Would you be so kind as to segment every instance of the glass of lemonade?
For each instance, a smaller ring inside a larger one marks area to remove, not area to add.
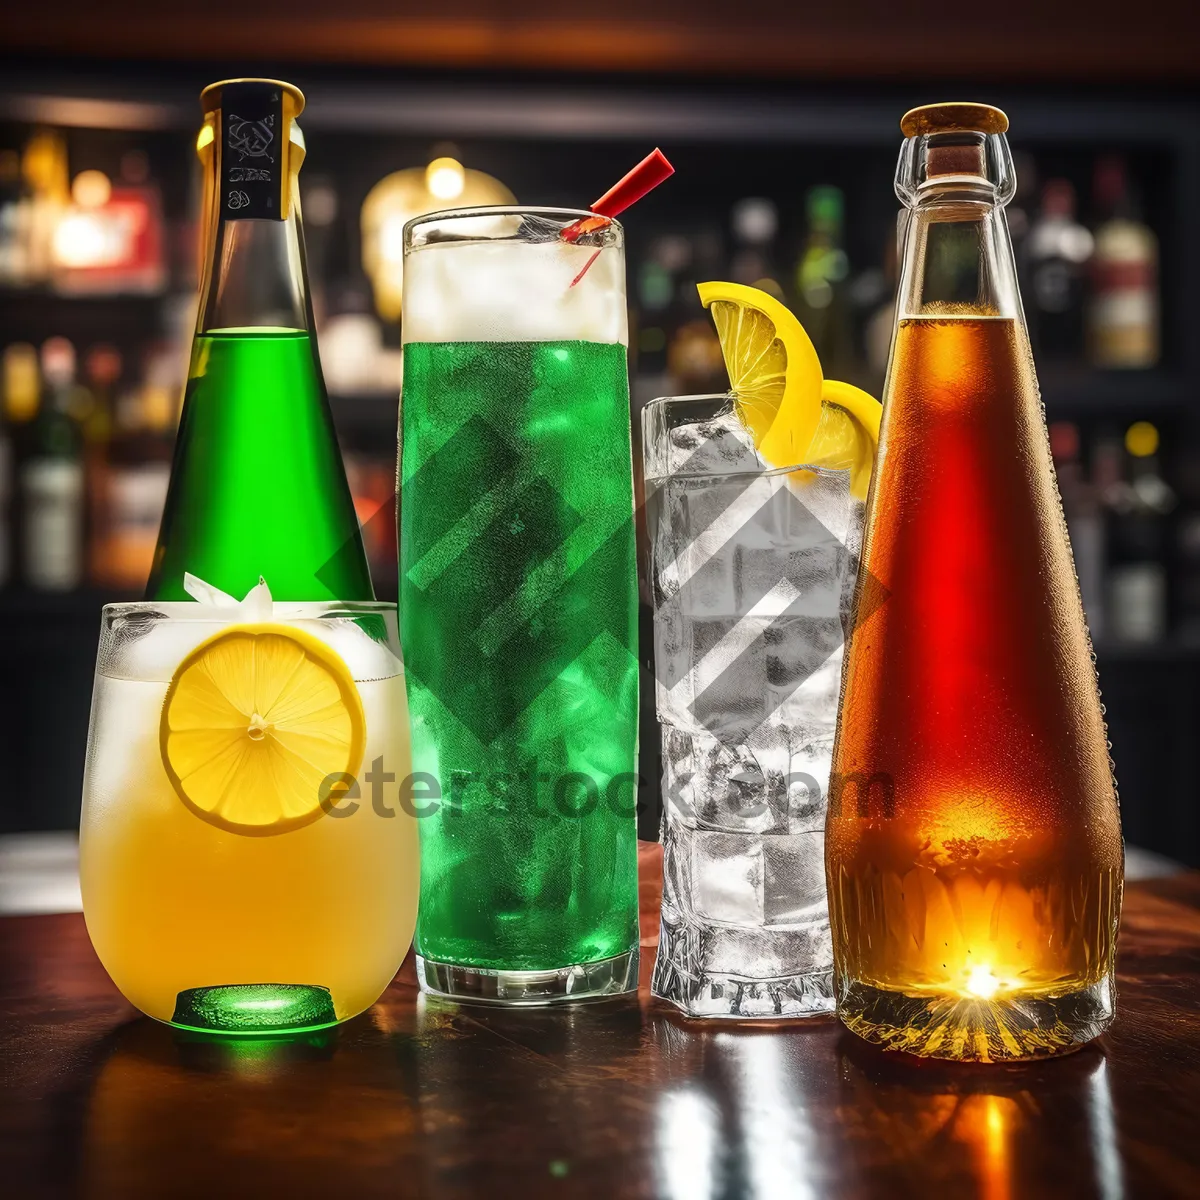
[[[350,1018],[373,1003],[393,978],[412,940],[418,888],[417,830],[412,814],[407,708],[394,605],[370,602],[274,603],[263,608],[180,602],[115,603],[104,608],[92,710],[81,823],[81,881],[87,927],[98,956],[123,995],[145,1014],[173,1025],[221,1033],[263,1034],[320,1028]]]
[[[426,991],[479,1000],[535,1005],[631,990],[637,982],[636,764],[637,732],[636,584],[622,228],[591,214],[564,210],[493,208],[436,213],[410,222],[405,228],[404,384],[401,408],[400,605],[417,777],[444,799],[439,810],[421,822],[422,886],[417,944],[419,977]]]

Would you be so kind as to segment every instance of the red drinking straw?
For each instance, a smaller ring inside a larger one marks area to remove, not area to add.
[[[660,149],[656,148],[589,207],[591,211],[601,216],[614,218],[664,181],[674,173],[674,169]]]
[[[656,148],[589,207],[595,216],[579,220],[563,230],[561,235],[564,240],[574,242],[586,234],[602,227],[672,175],[674,168],[659,148]],[[569,286],[574,287],[584,276],[601,251],[597,250],[588,260]]]

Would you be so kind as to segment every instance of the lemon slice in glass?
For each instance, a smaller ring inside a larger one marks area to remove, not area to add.
[[[851,493],[860,500],[866,496],[878,441],[881,407],[873,397],[851,385],[824,379],[816,350],[800,322],[781,302],[757,288],[725,282],[711,282],[698,285],[700,299],[713,317],[740,419],[750,432],[760,456],[771,466],[822,465],[851,472]]]
[[[802,325],[782,303],[757,288],[725,282],[711,282],[698,285],[699,298],[714,320],[739,417],[751,433],[758,451],[771,466],[802,464],[821,414],[822,371],[816,352]]]
[[[882,407],[879,401],[854,385],[832,380],[824,380],[822,387],[822,409],[820,419],[805,458],[808,463],[851,472],[851,495],[865,501],[877,452]]]
[[[245,835],[274,835],[300,828],[323,815],[321,785],[331,775],[357,773],[364,753],[365,719],[361,700],[347,665],[329,646],[307,633],[281,624],[236,624],[206,640],[184,659],[169,682],[160,724],[160,752],[169,779],[182,802],[200,818],[227,831]]]

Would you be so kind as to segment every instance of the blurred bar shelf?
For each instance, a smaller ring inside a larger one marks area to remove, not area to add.
[[[24,287],[0,287],[0,306],[7,307],[25,306],[32,304],[85,306],[104,304],[115,300],[130,304],[139,303],[151,306],[161,305],[167,289],[151,292],[132,290],[122,290],[83,292],[59,291],[48,285],[34,284]]]
[[[1100,641],[1095,643],[1093,648],[1101,671],[1110,663],[1185,663],[1200,662],[1200,642],[1168,639],[1161,642],[1134,642]]]
[[[301,70],[307,102],[305,126],[314,130],[405,135],[566,140],[640,140],[878,146],[894,154],[898,145],[897,113],[944,85],[851,88],[837,82],[801,88],[769,80],[754,88],[723,82],[701,90],[693,83],[667,81],[651,85],[622,81],[582,87],[552,81],[539,85],[484,81],[470,76],[410,81],[415,72],[355,71],[313,67]],[[0,121],[146,132],[175,129],[195,131],[198,91],[213,78],[210,70],[190,64],[167,72],[149,65],[132,74],[88,65],[68,71],[34,70],[15,62],[5,72],[0,88]],[[1098,95],[1076,98],[1034,88],[1009,85],[983,89],[1008,112],[1021,143],[1185,144],[1200,150],[1200,105],[1193,101],[1114,100]]]
[[[446,138],[461,146],[463,162],[504,179],[525,202],[584,203],[657,143],[676,161],[678,180],[646,199],[629,225],[630,295],[655,232],[694,235],[744,196],[771,196],[786,220],[798,218],[807,187],[832,181],[845,191],[847,224],[859,237],[847,250],[854,267],[879,266],[896,217],[890,183],[899,144],[898,116],[910,106],[960,90],[915,67],[902,82],[859,84],[795,70],[794,81],[704,78],[705,64],[697,60],[688,79],[606,76],[524,79],[396,66],[276,66],[302,85],[309,102],[302,121],[312,146],[306,173],[335,186],[341,210],[323,232],[309,228],[310,264],[323,255],[329,313],[358,312],[338,292],[362,291],[357,250],[359,205],[370,187],[391,170],[425,162],[433,145]],[[1161,427],[1164,447],[1200,442],[1200,343],[1194,282],[1200,275],[1200,99],[1194,87],[1140,92],[1070,82],[1057,68],[1042,67],[1039,83],[984,84],[973,90],[1010,113],[1014,147],[1083,190],[1097,155],[1117,150],[1152,184],[1154,209],[1145,215],[1162,244],[1163,365],[1155,370],[1121,372],[1039,364],[1048,417],[1107,426],[1145,418]],[[10,765],[9,800],[0,806],[0,832],[76,825],[84,743],[101,606],[122,596],[92,587],[61,594],[0,590],[8,634],[0,640],[0,668],[11,681],[0,715],[0,753]],[[1154,851],[1200,866],[1200,743],[1200,645],[1172,640],[1148,645],[1099,642],[1096,648],[1128,839]],[[18,61],[11,52],[0,76],[0,121],[17,131],[39,124],[65,127],[77,144],[133,142],[152,151],[173,239],[187,219],[200,88],[226,71],[206,63]],[[80,345],[112,341],[130,361],[148,336],[166,334],[191,269],[176,237],[168,251],[176,279],[169,295],[61,295],[48,288],[0,288],[0,341],[39,342],[66,329]],[[391,389],[329,396],[343,447],[364,459],[390,460],[395,448],[398,395]],[[32,818],[21,797],[36,797],[45,809]],[[657,370],[643,351],[640,379]],[[902,54],[888,42],[889,61]]]
[[[0,620],[23,619],[37,624],[46,623],[52,624],[60,620],[94,616],[98,634],[101,609],[106,604],[142,599],[140,593],[125,593],[91,586],[67,591],[41,591],[20,587],[0,589]],[[0,646],[7,644],[0,640]]]
[[[376,392],[330,393],[329,398],[336,427],[340,433],[389,429],[394,433],[398,424],[399,391],[380,391]]]
[[[1050,416],[1110,415],[1134,418],[1148,411],[1161,412],[1182,409],[1200,399],[1200,391],[1180,374],[1164,370],[1099,371],[1038,366],[1038,375],[1043,397]]]

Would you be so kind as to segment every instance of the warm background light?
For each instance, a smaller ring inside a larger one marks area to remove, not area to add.
[[[98,170],[85,170],[76,175],[72,183],[71,193],[74,203],[82,208],[99,208],[108,203],[112,192],[112,185],[107,175]]]
[[[363,267],[372,283],[376,311],[385,321],[394,322],[400,318],[403,272],[403,227],[409,220],[452,204],[467,206],[511,204],[517,202],[514,194],[500,181],[483,172],[464,167],[449,144],[434,147],[433,157],[426,167],[404,169],[386,176],[372,188],[362,206],[361,217]]]
[[[55,228],[52,244],[55,263],[61,267],[74,268],[92,267],[111,258],[109,242],[104,225],[86,210],[67,213]]]
[[[433,160],[426,169],[426,186],[431,194],[441,200],[450,201],[458,199],[462,194],[465,182],[464,168],[456,159],[449,157],[440,157]]]
[[[1125,439],[1125,447],[1129,454],[1136,458],[1148,457],[1156,453],[1160,440],[1157,428],[1151,423],[1147,421],[1137,421],[1131,425],[1126,432]]]

